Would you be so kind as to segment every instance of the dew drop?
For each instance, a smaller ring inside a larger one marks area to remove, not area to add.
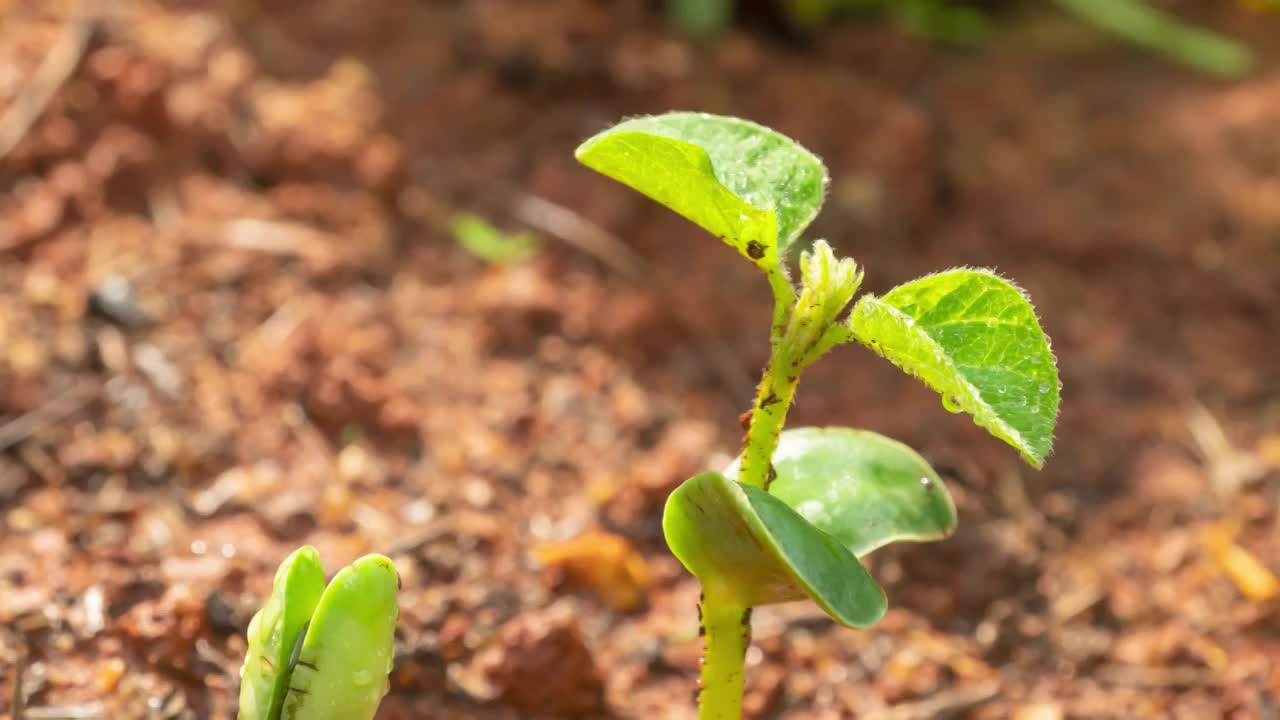
[[[1041,394],[1045,394],[1049,392],[1050,388],[1050,384],[1046,382],[1041,382],[1038,389]]]
[[[372,674],[365,670],[357,670],[352,675],[352,683],[358,687],[363,687],[369,685],[372,679]]]

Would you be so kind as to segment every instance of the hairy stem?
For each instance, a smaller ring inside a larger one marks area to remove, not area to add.
[[[700,683],[699,706],[699,720],[740,720],[744,679],[745,654],[750,642],[750,610],[732,603],[726,603],[711,595],[704,595],[701,608],[705,647]]]
[[[738,480],[745,484],[767,489],[774,475],[772,460],[798,382],[800,368],[776,347],[759,386],[751,413],[743,455],[742,465]]]
[[[828,327],[820,337],[816,346],[808,352],[801,365],[807,365],[822,356],[836,346],[853,341],[853,333],[845,323],[837,323]]]
[[[780,342],[785,332],[791,311],[795,302],[795,290],[790,281],[785,275],[782,268],[778,266],[766,271],[768,280],[774,296],[774,309],[772,321],[771,343],[775,346]]]
[[[771,460],[798,382],[799,368],[785,352],[785,336],[795,310],[796,291],[779,267],[767,272],[774,298],[774,308],[771,339],[771,356],[755,395],[744,445],[742,466],[738,479],[742,483],[766,489],[774,476]]]

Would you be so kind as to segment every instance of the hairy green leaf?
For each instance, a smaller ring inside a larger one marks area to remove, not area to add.
[[[394,655],[394,631],[398,616],[398,576],[390,559],[380,555],[366,555],[340,571],[325,590],[299,652],[280,720],[326,720],[330,718],[349,720],[372,720],[385,693]]]
[[[850,627],[867,627],[879,621],[887,607],[885,595],[858,560],[840,541],[814,527],[792,508],[763,490],[737,483],[716,472],[706,472],[686,481],[669,496],[663,517],[664,534],[673,553],[702,584],[708,595],[744,607],[810,598],[838,622]]]
[[[272,593],[263,607],[251,620],[247,635],[248,643],[244,664],[241,669],[240,716],[244,720],[276,720],[280,715],[289,683],[290,658],[309,622],[325,588],[324,570],[317,551],[313,547],[304,546],[287,557],[277,570],[273,583]]]
[[[1059,380],[1053,355],[1030,302],[1016,286],[987,271],[958,269],[925,277],[899,286],[882,297],[864,295],[856,304],[848,322],[854,337],[942,394],[944,406],[954,412],[969,412],[978,424],[1018,449],[1029,463],[1039,468],[1050,451],[1059,402]]]
[[[767,272],[778,268],[781,255],[816,215],[822,203],[828,176],[820,160],[786,136],[754,123],[737,118],[698,113],[679,112],[627,120],[585,141],[575,153],[582,163],[629,186],[668,207],[717,236]]]
[[[860,557],[894,541],[923,542],[945,538],[956,526],[956,508],[940,477],[922,457],[904,444],[873,432],[840,427],[822,428],[809,427],[786,430],[781,435],[773,460],[776,476],[767,491],[793,509],[820,530],[839,540],[854,554]],[[736,480],[739,461],[735,461],[724,474]]]

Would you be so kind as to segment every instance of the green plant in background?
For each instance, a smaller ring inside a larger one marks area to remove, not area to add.
[[[960,3],[943,0],[786,0],[785,10],[790,18],[802,27],[815,28],[830,22],[839,15],[876,13],[885,15],[903,29],[943,42],[959,45],[975,45],[984,40],[989,30],[987,16],[976,8]]]
[[[750,637],[750,609],[758,605],[810,598],[840,624],[862,628],[876,623],[886,610],[886,596],[859,561],[860,556],[894,541],[929,541],[947,536],[956,525],[955,507],[940,478],[920,456],[906,446],[875,433],[842,428],[782,430],[802,371],[834,346],[852,342],[864,344],[939,392],[948,411],[970,413],[977,423],[1019,450],[1028,462],[1039,468],[1049,451],[1059,403],[1059,383],[1054,359],[1030,302],[1018,288],[986,270],[958,269],[919,278],[878,297],[864,293],[846,314],[862,279],[862,271],[819,239],[799,258],[799,286],[790,279],[783,259],[822,204],[828,174],[819,160],[787,137],[743,119],[693,113],[676,113],[628,120],[588,140],[577,149],[578,160],[660,202],[723,240],[766,274],[775,301],[770,334],[771,354],[752,406],[743,452],[725,472],[705,472],[686,481],[668,499],[662,525],[671,550],[702,585],[701,616],[706,644],[699,709],[703,720],[739,717],[745,653]]]
[[[323,567],[316,549],[306,545],[288,556],[276,572],[270,597],[249,624],[246,657],[242,667],[239,720],[371,720],[385,694],[394,651],[394,630],[398,617],[398,577],[391,561],[382,555],[366,555],[340,571],[326,587]]]
[[[725,29],[731,21],[737,0],[666,0],[667,15],[675,25],[685,32],[697,36],[713,35]]]
[[[518,262],[528,258],[536,251],[540,243],[538,236],[531,232],[505,233],[480,216],[469,213],[457,213],[450,220],[449,227],[452,235],[463,248],[476,257],[489,262],[502,264]]]
[[[1249,49],[1232,38],[1194,26],[1139,0],[1055,0],[1059,8],[1117,37],[1208,73],[1224,77],[1238,77],[1248,70],[1252,61]],[[779,0],[788,17],[799,26],[813,28],[830,22],[841,15],[875,13],[886,15],[903,28],[941,41],[972,46],[985,38],[990,24],[985,13],[970,5],[953,0]],[[676,26],[692,34],[707,35],[725,29],[733,17],[734,0],[668,0],[669,16]],[[1268,0],[1245,0],[1261,9]]]
[[[1145,47],[1208,73],[1224,77],[1237,77],[1247,72],[1252,62],[1250,51],[1236,40],[1189,24],[1137,0],[1055,0],[1060,7],[1092,24],[1129,42]]]

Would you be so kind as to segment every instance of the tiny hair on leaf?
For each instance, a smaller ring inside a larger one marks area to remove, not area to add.
[[[902,285],[881,296],[863,295],[856,304],[848,321],[854,337],[940,393],[948,410],[969,412],[978,424],[1016,448],[1033,467],[1041,467],[1050,450],[1059,406],[1059,378],[1049,342],[1026,295],[1012,283],[986,270],[958,269],[929,275]]]

